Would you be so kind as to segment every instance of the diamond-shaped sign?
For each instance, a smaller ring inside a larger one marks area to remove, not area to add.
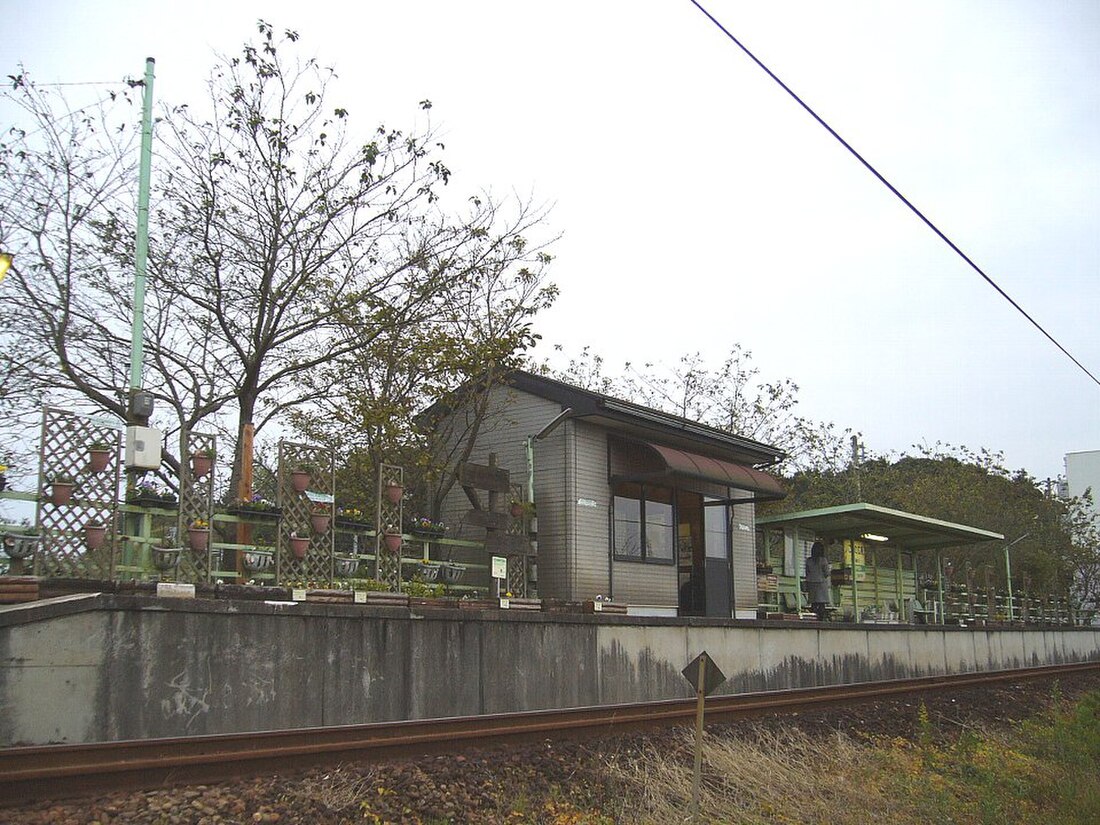
[[[704,650],[689,664],[682,670],[682,674],[689,682],[698,694],[702,682],[702,694],[707,696],[725,681],[726,677]]]

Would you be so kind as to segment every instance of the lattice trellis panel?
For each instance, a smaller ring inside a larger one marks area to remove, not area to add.
[[[528,594],[527,554],[508,554],[507,559],[507,591],[512,593],[515,597],[526,598]],[[525,537],[528,535],[528,517],[526,513],[514,518],[507,531],[509,535]],[[521,502],[526,500],[521,486],[511,485],[511,500]]]
[[[116,526],[121,462],[121,434],[115,423],[47,407],[43,411],[40,452],[39,497],[36,514],[37,525],[43,536],[43,545],[35,560],[34,573],[39,576],[102,579],[112,579],[117,558]],[[67,503],[53,503],[53,482],[64,478],[73,480],[72,497]],[[90,446],[97,442],[108,447],[106,465],[99,471],[93,468]],[[89,545],[89,527],[104,527],[101,545],[94,550]]]
[[[388,532],[400,534],[403,530],[403,508],[404,492],[403,469],[399,466],[380,463],[377,490],[376,524],[377,528],[376,547],[376,578],[389,586],[392,592],[401,592],[401,548],[392,551],[387,548],[385,534]]]
[[[217,538],[212,517],[213,509],[213,493],[217,462],[216,452],[210,472],[201,478],[196,478],[192,471],[190,457],[207,449],[216,451],[216,437],[210,434],[190,433],[187,439],[187,454],[180,463],[179,484],[179,515],[177,523],[177,536],[181,550],[179,563],[176,570],[177,580],[195,583],[209,581],[213,578],[214,571],[221,568],[220,557],[212,547]],[[206,549],[197,551],[191,549],[188,528],[199,520],[203,521],[210,531]]]
[[[308,582],[329,583],[333,580],[335,552],[335,502],[328,504],[326,510],[330,517],[328,529],[323,532],[313,531],[312,518],[316,504],[309,497],[308,492],[321,493],[331,499],[334,495],[334,456],[331,451],[319,446],[283,441],[279,443],[278,474],[278,504],[283,512],[277,535],[277,577],[279,582]],[[304,559],[297,558],[292,551],[291,534],[310,539]],[[300,492],[295,488],[295,472],[306,470],[309,476],[307,490]]]

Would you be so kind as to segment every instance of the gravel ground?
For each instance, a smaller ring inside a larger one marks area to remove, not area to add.
[[[278,822],[284,825],[322,825],[342,823],[472,823],[600,823],[592,812],[605,811],[608,823],[623,802],[602,771],[606,754],[634,750],[645,740],[676,751],[683,745],[682,731],[616,737],[582,743],[561,742],[367,765],[345,765],[293,775],[277,775],[212,785],[122,793],[92,798],[40,802],[18,809],[0,809],[0,822],[12,825],[108,825],[131,822],[146,825],[219,825]],[[935,728],[943,732],[974,725],[999,725],[1029,717],[1047,707],[1056,689],[1068,700],[1100,688],[1100,674],[1094,673],[953,691],[940,691],[867,702],[857,707],[841,707],[707,727],[711,733],[735,733],[746,725],[797,726],[810,733],[841,731],[871,735],[912,737],[917,727],[917,709],[923,699]]]

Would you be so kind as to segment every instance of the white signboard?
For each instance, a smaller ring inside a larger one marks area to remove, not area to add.
[[[491,576],[495,579],[507,579],[507,557],[493,556],[491,564]]]

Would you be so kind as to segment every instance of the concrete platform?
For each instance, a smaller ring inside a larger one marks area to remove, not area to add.
[[[718,693],[794,688],[1100,659],[1100,628],[987,629],[652,618],[600,614],[566,615],[521,611],[427,610],[302,602],[170,599],[112,594],[83,594],[0,608],[0,746],[189,735],[427,718],[690,697],[692,691],[679,672],[704,648],[729,678]]]

